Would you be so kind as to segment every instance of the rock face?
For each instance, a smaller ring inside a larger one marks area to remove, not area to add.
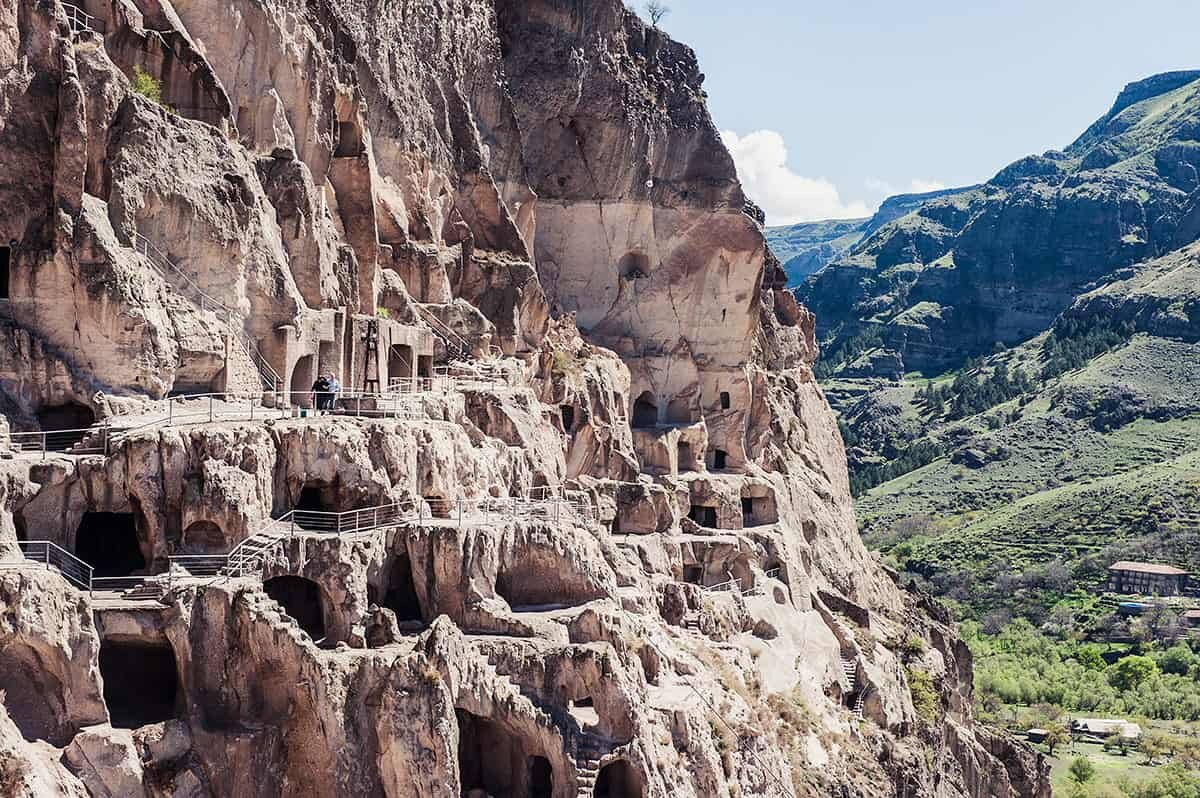
[[[39,0],[0,0],[4,160],[9,298],[3,305],[0,406],[11,425],[0,469],[0,785],[3,795],[749,796],[888,795],[1048,796],[1047,768],[1032,752],[971,722],[969,657],[948,627],[898,588],[857,538],[841,440],[813,373],[814,317],[791,297],[705,108],[696,57],[612,0],[384,3],[370,0],[120,0],[69,7]],[[916,715],[905,668],[925,671],[942,689],[933,718]],[[349,389],[332,412],[311,416],[313,379],[333,371]],[[906,661],[898,642],[916,634],[928,643],[920,662]]]
[[[877,345],[901,355],[904,371],[933,372],[958,365],[964,358],[990,352],[997,343],[1012,345],[1044,331],[1080,295],[1121,277],[1124,268],[1165,255],[1200,236],[1196,202],[1200,163],[1200,72],[1177,72],[1155,76],[1126,86],[1110,111],[1066,149],[1030,156],[1011,164],[982,186],[925,202],[919,208],[881,227],[798,289],[798,297],[815,312],[835,360],[829,365],[874,366],[854,361],[864,344]],[[892,365],[884,360],[876,374],[886,376]]]

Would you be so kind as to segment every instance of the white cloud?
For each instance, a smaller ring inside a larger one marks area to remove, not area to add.
[[[867,191],[885,198],[899,194],[924,193],[941,190],[949,187],[944,183],[937,180],[929,180],[917,178],[911,180],[907,186],[897,186],[886,181],[874,178],[869,178],[864,181]]]
[[[721,135],[735,162],[740,180],[748,197],[764,209],[768,224],[776,226],[823,219],[867,217],[875,210],[862,201],[844,202],[834,184],[827,179],[806,177],[793,172],[787,165],[787,149],[783,137],[777,131],[761,130],[741,136],[732,131],[723,131]]]

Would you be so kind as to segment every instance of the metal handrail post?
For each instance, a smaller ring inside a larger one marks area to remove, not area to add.
[[[213,412],[214,408],[214,397],[210,394],[208,398],[209,412],[209,421],[210,425],[213,422],[214,418]]]

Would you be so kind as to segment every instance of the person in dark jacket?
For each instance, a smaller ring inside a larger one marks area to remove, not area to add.
[[[324,411],[331,408],[332,404],[330,392],[330,385],[326,377],[321,376],[313,383],[312,388],[313,400],[315,408],[318,412]]]

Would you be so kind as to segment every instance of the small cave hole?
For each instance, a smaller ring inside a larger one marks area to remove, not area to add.
[[[69,449],[81,441],[87,434],[86,430],[96,422],[95,414],[91,408],[78,403],[69,402],[67,403],[43,407],[38,411],[37,416],[41,430],[47,432],[46,441],[46,449],[61,451]]]
[[[457,708],[455,712],[459,730],[458,759],[463,795],[474,795],[473,790],[482,790],[484,795],[513,796],[530,794],[529,786],[519,783],[532,775],[532,768],[529,763],[531,752],[524,750],[523,740],[508,729],[495,721]]]
[[[703,583],[704,573],[704,568],[700,565],[686,565],[683,569],[683,579],[685,583],[700,585]]]
[[[529,798],[552,798],[553,792],[553,774],[552,767],[548,759],[542,756],[532,756],[529,760]]]
[[[100,646],[99,665],[104,685],[104,699],[109,711],[112,725],[117,728],[135,728],[177,717],[178,672],[173,649],[168,645],[118,642],[104,639]]]
[[[75,542],[75,555],[92,566],[94,577],[123,577],[145,569],[146,563],[139,544],[135,515],[131,513],[85,512],[76,531]]]
[[[618,267],[621,278],[628,280],[643,279],[649,277],[650,267],[649,257],[640,252],[630,252],[621,258]]]
[[[721,409],[725,410],[730,409],[731,405],[731,401],[730,392],[724,391],[720,393],[720,405]]]
[[[199,520],[192,523],[184,530],[181,551],[191,554],[215,554],[225,552],[229,547],[223,531],[220,526],[209,520]]]
[[[338,139],[334,157],[341,158],[353,158],[361,155],[364,149],[361,135],[354,121],[338,121]]]
[[[574,426],[575,418],[575,408],[569,405],[561,405],[560,408],[561,419],[564,432],[571,432]]]
[[[6,300],[10,298],[10,275],[11,247],[7,246],[0,246],[0,300]]]
[[[658,422],[658,409],[651,392],[645,390],[635,401],[633,409],[633,428],[646,428],[655,427]]]
[[[694,504],[690,506],[689,518],[697,524],[703,527],[710,528],[717,528],[717,508],[713,506],[698,505]]]
[[[325,627],[320,585],[306,578],[292,575],[284,575],[267,580],[264,584],[264,588],[268,595],[282,606],[285,612],[296,621],[307,634],[317,643],[325,638]]]
[[[680,441],[677,446],[677,465],[679,471],[691,470],[693,465],[693,453],[691,445],[685,441]]]
[[[713,464],[715,470],[724,470],[727,466],[727,453],[725,450],[717,449],[714,452]]]

